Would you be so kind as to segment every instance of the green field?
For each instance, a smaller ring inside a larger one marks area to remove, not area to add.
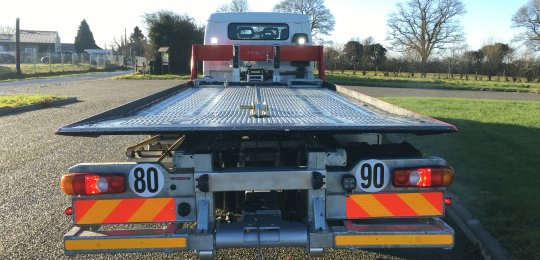
[[[443,135],[412,137],[411,142],[427,155],[435,155],[447,159],[456,171],[456,180],[450,188],[482,222],[493,235],[497,237],[514,256],[525,259],[532,259],[540,255],[540,226],[537,218],[540,214],[539,200],[540,196],[539,180],[540,176],[540,102],[479,100],[468,99],[389,97],[384,100],[456,125],[459,129],[458,133]]]
[[[56,100],[63,99],[64,98],[56,96],[50,95],[0,95],[0,109],[5,108],[11,108],[20,106],[29,105],[48,102]]]
[[[327,71],[326,80],[333,83],[341,85],[360,86],[394,87],[399,88],[416,88],[439,89],[474,90],[500,91],[519,92],[525,92],[540,93],[540,83],[534,82],[520,82],[524,80],[522,79],[518,82],[508,81],[504,78],[493,77],[491,81],[488,81],[486,76],[482,76],[482,80],[474,80],[474,75],[469,75],[469,80],[460,80],[458,75],[454,75],[454,79],[444,77],[439,78],[440,74],[428,74],[426,78],[421,78],[418,73],[413,77],[409,77],[404,74],[400,77],[390,76],[383,76],[380,71],[376,77],[372,71],[368,73],[364,76],[359,70],[355,76],[351,71],[347,71],[343,74],[339,71],[335,71],[333,74]]]
[[[117,80],[121,79],[134,80],[188,80],[190,79],[190,75],[178,75],[174,74],[156,75],[137,73],[133,73],[135,74],[129,74],[117,76],[109,78],[110,79]]]

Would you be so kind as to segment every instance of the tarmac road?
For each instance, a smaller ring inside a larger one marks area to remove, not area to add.
[[[480,91],[468,90],[455,90],[433,89],[424,89],[402,88],[371,87],[352,86],[348,86],[348,88],[354,89],[368,95],[375,97],[383,97],[387,96],[398,97],[439,97],[460,98],[483,99],[506,100],[536,101],[540,101],[540,94],[527,93],[511,92]]]
[[[33,79],[23,80],[19,80],[4,82],[0,82],[0,93],[3,91],[2,87],[21,86],[25,86],[33,84],[50,84],[62,82],[73,81],[87,80],[108,78],[110,77],[133,73],[133,70],[127,70],[125,71],[103,72],[87,73],[76,75],[69,76],[51,77]]]
[[[53,133],[57,128],[107,110],[136,99],[176,85],[178,81],[117,81],[97,79],[89,80],[34,84],[27,86],[4,87],[1,91],[11,93],[34,93],[53,94],[77,97],[81,102],[61,107],[55,107],[0,117],[0,259],[68,259],[63,254],[62,237],[72,226],[71,218],[63,214],[64,208],[69,205],[69,198],[60,191],[59,180],[69,167],[82,162],[101,162],[124,161],[123,148],[145,138],[141,136],[107,136],[91,138],[57,136]],[[470,245],[462,233],[456,229],[456,244],[453,250],[426,249],[378,250],[330,250],[323,255],[325,259],[477,259],[481,258],[474,246]],[[159,258],[194,259],[196,254],[190,252],[167,254],[156,253],[76,256],[75,259],[138,259]],[[263,249],[263,259],[303,259],[308,257],[302,249],[294,248]],[[255,259],[255,249],[219,250],[217,257],[221,259]]]

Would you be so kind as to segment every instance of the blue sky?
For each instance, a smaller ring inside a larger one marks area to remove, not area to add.
[[[17,1],[4,1],[0,6],[0,26],[9,25],[14,26],[16,16],[21,18],[21,29],[59,31],[63,43],[73,42],[79,24],[82,19],[86,19],[89,24],[98,45],[102,46],[111,44],[114,38],[119,39],[124,32],[125,27],[129,33],[137,25],[145,31],[141,18],[142,14],[156,11],[161,9],[190,14],[200,25],[204,24],[209,15],[220,6],[223,0],[201,0],[197,1],[187,0],[116,0],[108,1],[98,0],[91,3],[87,1],[61,0],[21,0]],[[336,27],[334,33],[328,38],[338,43],[344,43],[353,38],[364,38],[372,35],[376,41],[385,44],[386,30],[386,19],[389,13],[394,11],[397,0],[326,0],[326,4],[336,18]],[[518,31],[511,28],[511,17],[528,0],[463,0],[468,13],[462,17],[462,24],[468,43],[473,50],[479,48],[488,41],[496,41],[509,42]],[[248,0],[252,11],[270,11],[279,0]]]

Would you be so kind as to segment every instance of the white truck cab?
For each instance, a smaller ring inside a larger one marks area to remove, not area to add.
[[[215,13],[210,16],[206,29],[204,43],[206,45],[223,45],[252,46],[293,46],[312,45],[311,29],[308,17],[302,14],[252,12],[254,13]],[[203,65],[203,73],[205,77],[209,77],[218,81],[264,81],[285,82],[289,79],[298,78],[313,79],[313,62],[308,61],[300,62],[289,62],[283,61],[279,63],[279,68],[274,67],[274,55],[273,51],[256,50],[250,49],[244,54],[249,55],[262,55],[267,57],[262,61],[240,60],[238,68],[234,68],[232,61],[205,61]]]

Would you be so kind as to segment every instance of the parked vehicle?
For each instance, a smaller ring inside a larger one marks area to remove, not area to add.
[[[49,55],[41,57],[40,61],[42,62],[40,63],[72,63],[73,58],[78,58],[77,54],[74,54],[70,52],[60,52],[56,53],[51,53],[49,57]]]
[[[61,181],[62,191],[73,198],[65,213],[73,216],[75,227],[64,236],[64,250],[67,255],[91,253],[141,252],[196,250],[200,259],[212,259],[216,250],[224,248],[304,247],[311,256],[320,256],[327,248],[387,248],[420,247],[453,248],[454,230],[441,220],[449,200],[444,193],[453,180],[453,170],[444,159],[424,154],[405,140],[408,135],[424,135],[457,132],[454,126],[398,107],[325,81],[323,46],[313,46],[308,18],[300,14],[266,13],[223,13],[212,15],[207,24],[204,45],[192,46],[192,81],[58,129],[58,134],[72,136],[127,135],[150,135],[148,139],[125,149],[128,163],[83,163],[73,166]],[[129,228],[125,230],[98,227],[119,224],[131,226],[136,223],[164,223],[168,228]],[[204,78],[197,78],[197,61],[203,61]],[[315,61],[318,66],[318,77],[314,76]]]
[[[0,53],[0,63],[9,64],[15,63],[15,56],[9,53]]]

